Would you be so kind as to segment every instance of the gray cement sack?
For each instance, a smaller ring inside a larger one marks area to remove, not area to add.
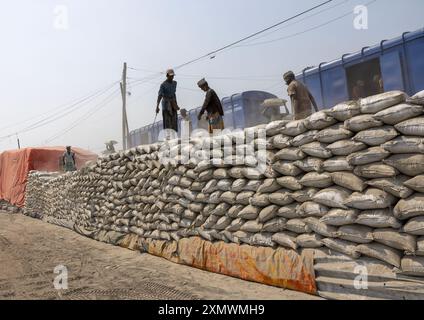
[[[322,172],[323,164],[323,160],[319,158],[309,157],[308,158],[294,162],[293,164],[300,169],[305,172],[316,172],[320,173]]]
[[[378,209],[376,210],[370,210],[362,211],[358,217],[355,223],[357,224],[366,226],[374,228],[390,228],[397,229],[401,228],[402,224],[399,220],[394,217],[391,209]]]
[[[332,173],[338,172],[345,171],[349,172],[354,170],[354,166],[350,165],[346,158],[347,157],[333,157],[323,162],[323,167],[322,167],[324,171]]]
[[[332,178],[330,174],[326,173],[323,173],[312,172],[305,174],[300,181],[300,185],[301,183],[304,187],[325,188],[332,186],[333,184]]]
[[[378,229],[373,232],[374,241],[381,243],[395,249],[401,250],[405,252],[414,253],[416,250],[416,239],[414,236],[404,233],[400,233],[393,229]]]
[[[321,131],[315,130],[310,130],[305,133],[295,137],[292,139],[291,144],[294,147],[299,147],[306,144],[316,141],[316,135]]]
[[[339,121],[343,122],[356,116],[360,114],[361,112],[360,107],[357,101],[347,101],[349,102],[344,102],[337,105],[331,109],[325,111],[325,113]]]
[[[398,91],[390,91],[392,92],[387,92],[369,97],[361,99],[360,102],[361,114],[375,114],[383,110],[402,103],[406,101],[406,96],[404,92]]]
[[[275,156],[275,157],[277,160],[281,160],[294,161],[303,159],[307,156],[306,155],[301,149],[298,148],[290,147],[280,150]]]
[[[353,153],[366,149],[367,147],[364,143],[351,140],[341,140],[327,146],[326,149],[330,151],[334,156],[347,156]]]
[[[424,117],[418,117],[408,120],[407,120],[396,125],[395,126],[396,130],[407,136],[417,136],[424,137]]]
[[[345,121],[344,126],[349,130],[353,132],[359,132],[373,128],[375,128],[383,126],[383,122],[376,120],[372,114],[368,114],[366,115],[360,115],[352,118],[352,119]]]
[[[394,167],[402,173],[409,176],[413,177],[424,173],[424,154],[403,154],[399,155],[395,155],[383,161],[384,163]]]
[[[327,206],[333,208],[347,209],[345,202],[351,194],[351,191],[341,187],[333,187],[324,189],[316,193],[313,197],[313,201]]]
[[[298,120],[294,121],[291,121],[284,126],[279,132],[288,136],[293,136],[291,137],[297,136],[307,131],[308,130],[305,125],[306,124],[306,120]]]
[[[379,120],[389,125],[395,125],[403,121],[420,116],[423,112],[423,107],[418,105],[408,104],[402,104],[389,108],[380,112],[375,115],[375,119]]]
[[[272,236],[272,241],[273,241],[283,247],[295,250],[297,250],[298,247],[296,241],[296,237],[297,235],[288,231],[285,232],[277,233]]]
[[[285,225],[286,230],[293,232],[297,234],[302,234],[309,233],[312,231],[305,221],[301,219],[291,219],[287,221],[286,226]]]
[[[279,187],[283,187],[293,191],[297,191],[303,189],[303,187],[300,183],[298,178],[289,176],[287,176],[283,177],[277,178],[277,183],[281,186]]]
[[[373,188],[369,188],[363,193],[354,193],[345,201],[345,205],[349,207],[361,210],[382,209],[388,208],[396,204],[397,199],[393,196],[382,190]]]
[[[347,157],[347,161],[353,166],[364,165],[372,163],[381,161],[386,158],[390,156],[390,152],[387,151],[380,147],[371,147],[371,148],[355,153],[352,154]]]
[[[314,234],[306,234],[300,235],[296,238],[296,242],[299,247],[302,248],[309,248],[313,249],[315,248],[319,248],[323,246],[323,242],[322,241],[323,237],[317,234],[312,233]]]
[[[382,145],[382,148],[391,153],[396,154],[407,154],[420,153],[424,153],[424,140],[420,137],[416,137],[400,136],[393,140],[386,143]]]
[[[373,238],[373,229],[365,226],[355,225],[347,225],[339,228],[337,233],[337,237],[344,240],[349,241],[356,243],[363,244],[371,243],[374,239]]]
[[[285,176],[298,176],[303,171],[293,164],[293,162],[289,161],[276,161],[272,166],[273,169],[281,174]]]
[[[322,222],[317,218],[313,217],[309,217],[309,218],[304,219],[305,223],[308,225],[311,230],[320,235],[325,237],[329,237],[332,238],[337,237],[337,231],[338,231],[336,227],[328,225]]]
[[[372,243],[364,245],[359,245],[356,250],[363,255],[380,260],[389,264],[399,269],[401,266],[401,259],[402,255],[399,251],[387,246],[377,243]]]
[[[417,176],[404,182],[404,185],[409,188],[414,190],[415,191],[420,193],[424,193],[424,175],[421,175]]]
[[[319,189],[315,188],[304,188],[304,189],[297,191],[293,192],[291,195],[294,200],[299,203],[303,203],[309,201],[313,201],[313,197],[319,192]]]
[[[322,143],[325,143],[330,144],[341,140],[345,140],[351,138],[354,134],[343,126],[345,125],[339,123],[328,128],[322,130],[315,136],[316,140]]]
[[[384,126],[382,127],[374,128],[362,131],[357,134],[353,139],[353,140],[358,142],[362,142],[370,146],[379,146],[397,137],[399,134],[393,127],[389,126]]]
[[[329,211],[328,207],[324,206],[324,205],[313,202],[306,202],[302,204],[296,209],[298,215],[303,218],[306,217],[321,217],[325,216],[328,212]]]
[[[276,217],[279,209],[279,206],[273,205],[271,205],[266,207],[261,210],[258,217],[259,217],[258,221],[262,223],[264,223]]]
[[[306,125],[307,129],[312,130],[321,130],[331,126],[336,123],[337,123],[337,120],[330,116],[324,111],[320,111],[313,114],[309,117],[306,120]]]
[[[421,216],[410,219],[405,225],[404,224],[403,231],[406,233],[413,235],[420,236],[424,236],[424,216]]]
[[[327,159],[332,157],[332,152],[326,149],[327,144],[322,143],[318,142],[313,142],[308,144],[307,144],[300,147],[301,151],[306,154],[310,156],[322,159]]]
[[[390,165],[378,163],[373,163],[371,164],[361,166],[357,166],[354,170],[354,174],[360,177],[368,179],[389,178],[394,177],[400,173],[397,169]]]
[[[357,244],[348,241],[337,239],[330,238],[326,238],[322,240],[323,245],[327,247],[329,249],[346,255],[354,259],[358,259],[360,257],[360,253],[356,250]]]
[[[277,149],[283,149],[291,146],[292,144],[292,138],[284,135],[282,134],[280,134],[273,137],[272,142],[273,147]]]
[[[424,194],[418,193],[420,194],[415,194],[408,198],[400,200],[397,204],[394,209],[394,216],[401,220],[406,220],[418,216],[424,216]]]
[[[401,264],[402,274],[413,276],[422,277],[424,276],[424,258],[422,257],[405,257],[401,260]]]
[[[264,223],[262,230],[264,232],[270,232],[272,233],[281,232],[285,230],[287,219],[279,217],[276,217]]]
[[[341,226],[355,224],[356,221],[358,216],[358,211],[353,209],[354,210],[332,209],[325,215],[320,219],[320,222],[333,226]]]
[[[298,203],[294,203],[289,205],[281,207],[280,207],[277,213],[277,216],[282,217],[287,219],[291,219],[300,218],[300,216],[297,211],[297,209],[299,206],[299,204]]]
[[[382,178],[371,180],[366,182],[366,184],[372,187],[380,189],[387,192],[396,197],[404,199],[410,197],[414,192],[403,184],[410,179],[409,177],[400,175],[392,178]]]
[[[333,182],[337,185],[353,191],[361,192],[366,188],[365,181],[352,173],[348,172],[334,172],[336,173],[331,173],[331,177]]]

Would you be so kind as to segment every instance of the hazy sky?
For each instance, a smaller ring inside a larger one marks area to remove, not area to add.
[[[131,68],[128,73],[131,95],[128,99],[128,112],[130,131],[153,122],[158,88],[163,78],[159,73],[246,36],[318,4],[324,0],[289,1],[285,0],[63,0],[1,0],[0,23],[1,55],[0,102],[0,151],[16,148],[16,136],[4,137],[18,132],[22,147],[49,145],[73,145],[99,152],[104,149],[104,141],[114,139],[121,142],[121,101],[118,84],[110,86],[120,79],[124,60]],[[284,71],[291,69],[297,72],[307,67],[338,58],[344,53],[357,51],[363,46],[376,44],[381,40],[399,36],[405,31],[412,31],[423,27],[424,0],[379,0],[369,5],[369,30],[357,30],[353,27],[354,7],[371,1],[336,0],[315,12],[289,23],[264,37],[217,55],[214,59],[206,59],[177,71],[179,106],[190,109],[202,104],[204,95],[195,84],[204,75],[221,97],[246,90],[265,90],[285,98],[281,76]],[[96,92],[100,93],[85,104],[71,105],[78,100]],[[350,15],[306,33],[301,32],[323,24],[350,12]],[[136,80],[150,77],[148,82]],[[280,39],[284,39],[263,44],[259,43]],[[98,91],[109,87],[110,91]]]

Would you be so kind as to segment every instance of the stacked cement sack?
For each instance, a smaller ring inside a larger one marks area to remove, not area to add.
[[[0,210],[9,212],[10,213],[18,213],[20,212],[20,208],[16,206],[12,205],[8,202],[3,200],[0,200]]]
[[[172,241],[187,237],[198,236],[210,241],[219,241],[256,246],[283,247],[294,250],[306,248],[327,248],[355,259],[366,257],[375,258],[410,275],[424,276],[424,115],[421,93],[409,100],[404,93],[395,91],[353,102],[341,103],[330,110],[318,112],[305,120],[273,122],[265,126],[210,138],[194,138],[184,145],[177,141],[139,147],[103,157],[82,172],[70,173],[44,181],[37,173],[30,173],[27,193],[26,214],[40,213],[85,229],[110,231],[137,235],[142,239],[157,239]],[[209,153],[207,146],[215,146]],[[170,159],[164,161],[166,154]]]

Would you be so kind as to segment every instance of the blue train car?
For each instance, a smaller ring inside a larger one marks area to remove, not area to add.
[[[419,91],[424,90],[424,28],[414,32],[406,32],[401,37],[391,40],[383,40],[377,45],[370,47],[365,47],[359,52],[352,54],[345,54],[339,59],[328,63],[324,62],[317,67],[306,68],[296,77],[306,84],[316,99],[318,105],[324,108],[329,108],[343,101],[349,100],[372,95],[385,91],[400,90],[412,95]]]

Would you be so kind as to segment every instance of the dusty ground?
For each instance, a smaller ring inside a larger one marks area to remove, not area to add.
[[[249,282],[172,263],[160,258],[101,243],[84,237],[67,229],[48,224],[19,214],[10,214],[0,211],[0,299],[166,299],[314,299],[318,298],[304,294]],[[68,290],[58,291],[53,288],[53,281],[56,276],[53,269],[59,265],[67,266],[69,274]]]

